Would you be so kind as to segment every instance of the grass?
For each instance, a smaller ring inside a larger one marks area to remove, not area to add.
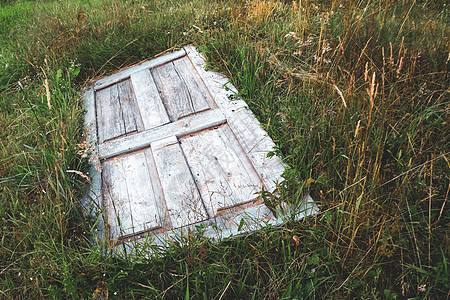
[[[11,2],[0,4],[0,227],[0,294],[2,298],[143,298],[244,299],[381,298],[447,299],[449,295],[449,165],[449,8],[441,1],[276,1],[272,0],[184,1],[158,1],[73,0],[61,1]],[[310,193],[321,209],[321,214],[304,220],[215,244],[199,236],[189,237],[186,247],[174,243],[167,252],[159,253],[150,259],[131,262],[111,255],[103,248],[93,249],[89,243],[93,222],[81,213],[78,200],[86,191],[88,163],[84,153],[80,89],[88,80],[188,43],[193,43],[203,51],[211,67],[228,75],[277,145],[277,152],[289,166],[280,185],[281,196],[264,194],[267,203],[282,201],[294,202],[305,193]]]

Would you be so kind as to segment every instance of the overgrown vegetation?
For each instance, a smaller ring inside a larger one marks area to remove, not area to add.
[[[443,1],[328,1],[220,0],[160,1],[72,0],[65,1],[9,2],[0,5],[0,294],[2,298],[175,298],[232,299],[387,298],[416,298],[445,299],[449,297],[450,279],[448,262],[450,242],[449,186],[449,112],[450,13]],[[181,247],[175,242],[169,250],[150,259],[131,262],[90,246],[88,239],[92,232],[92,220],[87,220],[80,211],[78,202],[86,187],[87,161],[83,154],[82,109],[79,92],[87,81],[186,43],[193,43],[203,51],[211,67],[228,75],[278,146],[277,152],[289,166],[280,187],[281,197],[263,194],[269,204],[282,200],[292,202],[309,192],[322,210],[318,215],[301,221],[215,244],[200,237],[190,237],[188,245]]]

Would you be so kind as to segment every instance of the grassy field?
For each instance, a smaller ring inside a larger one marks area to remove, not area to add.
[[[81,299],[187,298],[186,299],[447,299],[450,295],[450,209],[449,196],[450,116],[450,11],[443,1],[410,0],[398,1],[363,0],[359,1],[191,0],[102,0],[12,1],[0,5],[0,299],[66,298]],[[187,245],[173,244],[167,252],[155,254],[151,259],[131,262],[111,255],[107,246],[94,248],[89,243],[94,223],[80,212],[79,199],[86,192],[88,163],[83,142],[83,111],[80,92],[89,80],[189,43],[196,45],[207,57],[210,68],[227,74],[277,145],[277,153],[288,166],[279,189],[280,195],[262,194],[269,205],[282,201],[294,202],[302,195],[309,192],[322,210],[317,216],[215,244],[199,236],[188,237]]]

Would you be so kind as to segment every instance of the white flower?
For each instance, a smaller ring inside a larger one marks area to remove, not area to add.
[[[421,292],[425,292],[426,290],[426,284],[423,284],[418,286],[418,290]]]
[[[294,32],[290,32],[284,36],[285,38],[292,37],[297,38],[296,33]]]

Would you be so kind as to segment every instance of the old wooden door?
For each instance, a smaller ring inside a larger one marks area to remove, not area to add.
[[[89,138],[97,153],[92,157],[102,169],[94,179],[94,197],[99,200],[104,209],[110,241],[126,241],[149,234],[164,234],[189,225],[204,224],[212,220],[231,234],[242,224],[240,212],[245,212],[260,221],[274,218],[258,196],[260,190],[274,191],[284,169],[279,157],[267,157],[268,152],[273,150],[274,144],[264,131],[244,101],[235,97],[236,90],[228,83],[226,78],[216,73],[205,71],[203,60],[193,47],[189,46],[178,51],[130,68],[95,82],[85,94],[87,111],[86,120],[89,130]]]

